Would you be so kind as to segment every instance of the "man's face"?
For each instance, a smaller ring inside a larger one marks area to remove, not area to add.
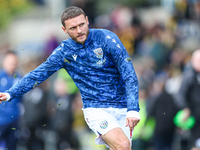
[[[195,70],[200,73],[200,64],[199,66],[200,62],[200,49],[198,50],[197,50],[193,53],[191,63],[192,61],[192,65]]]
[[[11,75],[14,73],[17,67],[18,61],[17,56],[13,54],[9,54],[4,58],[3,63],[3,67],[6,72]]]
[[[82,14],[78,16],[77,17],[66,20],[65,21],[65,27],[62,27],[63,31],[66,33],[68,33],[71,38],[78,43],[83,44],[84,44],[87,39],[89,33],[89,29],[88,24],[89,26],[88,18],[86,17]]]

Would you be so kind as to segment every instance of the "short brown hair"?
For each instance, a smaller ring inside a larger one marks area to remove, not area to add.
[[[86,16],[84,12],[81,8],[75,6],[71,6],[67,8],[62,12],[61,17],[61,22],[64,27],[65,27],[65,22],[64,24],[65,20],[71,19],[69,18],[74,18],[82,14],[86,17]]]

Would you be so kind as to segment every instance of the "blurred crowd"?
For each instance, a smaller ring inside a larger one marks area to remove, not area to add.
[[[200,53],[198,49],[200,49],[200,0],[160,0],[159,4],[155,7],[150,6],[140,7],[128,6],[117,3],[109,13],[103,13],[99,14],[95,13],[96,1],[90,0],[74,0],[69,4],[81,7],[85,11],[88,16],[91,28],[104,28],[112,31],[116,33],[126,48],[132,60],[139,81],[140,93],[139,91],[141,121],[134,130],[133,137],[133,150],[200,150],[200,88]],[[9,147],[7,141],[11,140],[18,150],[77,150],[82,150],[107,149],[103,146],[96,146],[94,142],[95,135],[88,129],[83,118],[81,97],[77,88],[65,70],[60,70],[43,83],[14,102],[4,103],[0,106],[0,129],[2,135],[4,130],[5,138],[0,138],[0,150]],[[23,57],[23,60],[18,60],[11,62],[7,57],[20,57],[24,50],[17,51],[7,46],[1,48],[0,55],[0,68],[2,69],[0,73],[0,91],[7,89],[24,75],[32,70],[42,63],[60,43],[60,38],[55,35],[50,34],[48,39],[43,44],[43,48],[38,56],[29,54],[29,57]],[[15,111],[17,115],[12,115],[5,122],[1,122],[6,116],[5,110],[12,107],[11,112]],[[40,5],[44,5],[43,1],[38,0]],[[7,83],[12,79],[12,83]],[[12,72],[6,71],[12,69]],[[6,64],[10,64],[13,68]]]

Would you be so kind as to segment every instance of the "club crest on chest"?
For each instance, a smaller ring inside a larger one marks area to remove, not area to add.
[[[103,52],[102,48],[98,48],[94,50],[93,50],[97,58],[101,59],[102,57],[103,59]]]

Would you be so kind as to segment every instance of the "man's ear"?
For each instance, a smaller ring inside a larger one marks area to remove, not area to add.
[[[65,27],[63,26],[62,25],[62,30],[67,34],[68,33]]]
[[[87,25],[89,25],[89,21],[87,15],[86,18]]]

